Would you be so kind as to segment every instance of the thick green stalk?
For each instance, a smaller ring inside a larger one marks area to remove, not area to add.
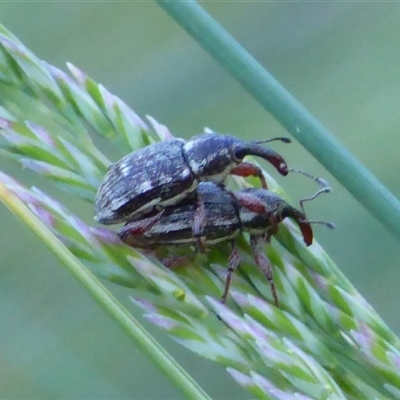
[[[194,1],[177,2],[173,1],[155,0],[159,5],[229,72],[235,77],[250,94],[274,116],[332,175],[373,215],[386,227],[400,239],[400,201],[384,186],[332,136],[326,128],[318,121],[267,71],[230,35],[209,15]]]
[[[17,216],[36,233],[39,238],[48,246],[68,269],[72,273],[94,298],[135,342],[155,363],[162,371],[184,394],[187,398],[194,399],[210,399],[207,395],[188,374],[144,328],[117,300],[99,281],[60,241],[50,230],[47,226],[42,223],[26,206],[20,199],[7,188],[4,184],[0,182],[0,200]]]

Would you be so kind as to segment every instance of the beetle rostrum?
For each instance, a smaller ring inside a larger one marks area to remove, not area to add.
[[[287,217],[294,219],[299,226],[304,240],[307,246],[313,242],[313,234],[311,226],[304,213],[290,205],[277,195],[265,189],[257,188],[244,189],[231,194],[211,182],[199,183],[198,190],[198,195],[204,206],[206,223],[204,227],[202,241],[205,246],[209,246],[226,241],[231,241],[233,247],[229,259],[228,272],[222,302],[226,300],[232,275],[239,264],[238,250],[234,240],[242,231],[250,234],[250,241],[254,254],[255,262],[270,283],[275,304],[278,305],[278,299],[272,277],[272,271],[270,263],[262,249],[262,244],[265,240],[269,242],[272,235],[277,232],[279,223]],[[122,228],[118,234],[122,241],[133,247],[147,249],[156,249],[160,246],[196,245],[197,241],[192,232],[192,221],[197,208],[197,201],[186,197],[181,203],[167,207],[160,213],[129,222]],[[256,212],[250,208],[252,201],[257,207],[261,205],[264,209]]]
[[[200,181],[211,181],[221,186],[229,174],[233,174],[245,177],[250,176],[257,176],[261,181],[262,187],[267,188],[264,176],[258,167],[242,160],[245,156],[250,155],[261,157],[269,162],[283,175],[287,175],[288,169],[286,162],[279,154],[257,142],[247,142],[229,135],[222,135],[214,133],[206,133],[195,136],[187,142],[182,139],[174,139],[153,144],[129,154],[110,166],[104,180],[97,193],[94,210],[96,220],[104,224],[114,224],[138,218],[155,210],[159,211],[166,207],[177,203],[191,193],[195,193]],[[286,138],[275,138],[287,142],[291,141]]]

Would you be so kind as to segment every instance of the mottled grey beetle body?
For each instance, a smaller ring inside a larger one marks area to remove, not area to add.
[[[185,143],[183,140],[178,139],[157,143],[129,154],[116,163],[111,165],[96,197],[95,210],[95,219],[104,224],[112,224],[126,221],[130,218],[149,212],[155,207],[175,203],[185,197],[187,193],[195,190],[197,186],[197,181],[193,176],[183,156],[182,149]]]
[[[311,245],[313,238],[311,226],[304,213],[291,206],[275,194],[264,189],[251,188],[232,193],[226,191],[211,182],[201,182],[197,188],[197,194],[203,205],[205,214],[205,222],[202,233],[201,241],[204,246],[208,246],[225,241],[231,241],[233,245],[228,264],[228,272],[225,283],[225,289],[221,300],[225,303],[233,273],[239,265],[239,254],[234,239],[242,232],[248,232],[250,236],[250,241],[253,251],[255,262],[270,284],[274,302],[278,307],[278,299],[272,276],[272,268],[262,249],[262,243],[265,239],[268,243],[271,236],[277,232],[279,223],[286,217],[292,217],[299,226],[306,244]],[[197,199],[184,198],[181,203],[167,207],[160,213],[127,223],[118,234],[122,241],[133,247],[148,249],[156,249],[160,246],[197,245],[199,240],[193,235],[192,224],[198,205]],[[252,210],[241,204],[245,197],[247,204],[253,202],[254,206],[264,205],[263,212]],[[173,261],[165,259],[164,263],[171,266]]]
[[[142,223],[146,218],[136,221],[129,222],[123,227],[119,233],[120,238],[126,243],[133,247],[143,248],[147,249],[154,248],[164,245],[196,244],[196,238],[193,236],[192,227],[193,218],[198,206],[196,199],[187,198],[177,205],[166,207],[158,221],[144,232],[138,235],[135,234],[137,225]],[[204,227],[204,245],[211,245],[234,237],[239,234],[241,227],[237,212],[231,195],[214,184],[209,182],[204,182],[199,184],[198,189],[198,196],[204,204],[206,215],[206,223]],[[151,220],[152,216],[147,218]]]
[[[277,226],[285,217],[293,217],[300,227],[307,246],[312,243],[312,230],[304,214],[287,203],[277,195],[265,189],[251,188],[240,190],[232,195],[209,181],[198,184],[198,195],[204,205],[206,215],[202,243],[207,246],[233,239],[242,232],[247,232],[251,235],[257,235],[274,234]],[[133,247],[148,249],[171,245],[175,246],[187,244],[196,245],[197,241],[192,232],[192,226],[193,216],[197,208],[197,202],[190,199],[185,199],[181,203],[167,207],[155,222],[152,216],[136,221],[129,222],[122,228],[118,234],[122,241]],[[265,207],[266,212],[255,212],[241,205],[234,197],[244,194],[254,198],[256,202],[261,201]],[[146,225],[146,229],[141,228]]]
[[[138,218],[155,210],[160,210],[172,204],[176,204],[190,193],[195,192],[199,182],[204,181],[211,181],[219,185],[223,184],[229,174],[244,176],[254,175],[260,178],[263,187],[267,187],[265,180],[259,168],[249,163],[243,162],[243,158],[247,155],[254,155],[262,157],[274,165],[277,170],[284,176],[288,173],[287,165],[280,155],[268,148],[264,147],[258,142],[245,142],[232,136],[209,133],[196,136],[186,142],[182,139],[175,139],[154,144],[129,154],[116,163],[111,165],[97,194],[95,204],[95,219],[104,224],[114,224]],[[280,139],[288,142],[288,139]]]

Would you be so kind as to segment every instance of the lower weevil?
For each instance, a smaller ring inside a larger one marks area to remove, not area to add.
[[[272,235],[277,232],[279,223],[287,217],[294,219],[299,227],[306,245],[311,245],[313,240],[313,234],[311,226],[304,212],[294,208],[277,195],[265,189],[251,188],[244,189],[234,192],[227,192],[211,182],[205,182],[198,185],[198,196],[204,205],[206,223],[203,232],[202,242],[206,247],[225,241],[232,241],[232,251],[229,258],[228,271],[225,283],[225,289],[221,299],[224,303],[228,293],[232,275],[239,264],[239,253],[234,239],[242,232],[250,233],[250,243],[254,253],[255,262],[270,284],[275,304],[278,306],[278,299],[272,276],[272,269],[269,261],[262,251],[262,244],[265,240],[269,242]],[[197,241],[192,232],[192,221],[197,208],[197,202],[188,197],[179,204],[165,208],[163,212],[128,222],[118,234],[122,241],[131,246],[144,249],[156,249],[161,246],[196,245]]]

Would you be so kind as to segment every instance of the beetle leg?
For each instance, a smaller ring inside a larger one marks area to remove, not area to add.
[[[201,253],[205,253],[205,246],[203,242],[204,229],[206,222],[206,211],[205,207],[204,202],[200,199],[197,207],[194,213],[193,220],[192,231],[193,235],[196,239],[198,248]]]
[[[179,267],[183,264],[189,260],[190,256],[176,256],[166,257],[164,258],[157,254],[157,249],[143,249],[140,251],[148,257],[150,256],[153,257],[159,261],[166,267],[169,269],[173,269]]]
[[[279,221],[278,223],[277,219],[272,216],[271,215],[270,220],[271,226],[266,233],[262,236],[264,240],[268,243],[272,242],[271,241],[271,237],[276,234],[278,233],[279,225]]]
[[[164,210],[154,216],[134,221],[127,222],[125,226],[118,233],[118,235],[123,242],[125,238],[129,238],[129,236],[140,235],[146,233],[154,224],[158,222],[162,215]]]
[[[260,168],[255,165],[248,162],[241,162],[239,165],[232,169],[230,173],[236,175],[244,177],[254,176],[259,178],[261,182],[262,188],[267,189],[268,189],[268,187],[265,179]]]
[[[189,260],[190,256],[176,256],[174,257],[170,257],[162,259],[161,262],[169,269],[174,269],[180,266]]]
[[[271,264],[267,257],[263,253],[261,248],[262,246],[261,237],[253,235],[250,237],[250,241],[254,254],[255,261],[258,267],[268,281],[270,285],[274,303],[279,308],[279,303],[275,285],[273,281],[273,274]]]
[[[179,256],[174,256],[168,257],[161,259],[161,261],[167,268],[172,269],[179,267],[193,257],[196,256],[199,250],[195,248],[191,255]]]
[[[224,292],[221,298],[221,302],[225,304],[231,282],[232,276],[235,271],[239,265],[240,260],[238,250],[236,245],[234,241],[231,241],[232,247],[232,251],[229,257],[228,264],[228,271],[227,276],[225,282],[225,287]]]

